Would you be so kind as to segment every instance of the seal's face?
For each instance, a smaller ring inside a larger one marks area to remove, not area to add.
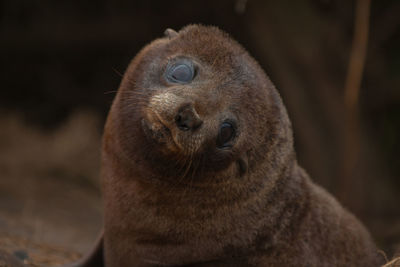
[[[159,143],[161,149],[165,154],[176,153],[188,156],[199,153],[204,153],[208,150],[223,151],[230,151],[234,146],[237,135],[237,117],[232,111],[230,107],[216,105],[213,107],[207,104],[205,96],[210,97],[217,94],[218,85],[213,84],[211,88],[204,81],[207,74],[203,73],[203,64],[191,58],[183,56],[178,56],[169,60],[161,78],[166,86],[151,96],[149,101],[144,110],[143,127],[146,134],[155,141]],[[219,98],[217,102],[223,102]]]
[[[242,47],[216,28],[197,27],[193,28],[188,27],[168,38],[159,39],[143,49],[132,62],[124,77],[119,93],[118,106],[127,116],[121,116],[124,120],[123,140],[144,137],[140,144],[131,154],[139,154],[152,161],[163,161],[162,164],[171,166],[186,165],[196,162],[204,169],[210,168],[214,170],[223,169],[236,161],[242,170],[247,168],[247,158],[249,151],[266,149],[267,139],[276,133],[280,115],[274,97],[275,90],[268,88],[271,84],[261,69]],[[141,130],[129,132],[129,128]],[[265,125],[269,126],[267,134],[265,130]]]
[[[186,164],[190,161],[199,160],[211,162],[215,165],[225,165],[234,159],[239,149],[242,122],[239,120],[238,107],[239,98],[235,92],[233,84],[224,84],[224,77],[216,77],[217,72],[212,70],[211,66],[197,57],[187,53],[180,53],[171,57],[166,58],[159,70],[160,85],[146,90],[151,92],[148,97],[148,101],[142,106],[141,113],[142,117],[141,126],[149,142],[155,142],[158,151],[166,157],[171,157]]]

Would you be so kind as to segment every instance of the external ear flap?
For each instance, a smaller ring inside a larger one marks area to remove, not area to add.
[[[171,39],[177,36],[178,34],[179,33],[174,30],[169,28],[167,28],[164,33],[164,35],[170,39]]]

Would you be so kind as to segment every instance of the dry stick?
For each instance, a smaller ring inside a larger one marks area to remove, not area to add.
[[[382,266],[383,267],[400,267],[400,257],[396,258]]]
[[[345,143],[342,167],[343,171],[339,187],[339,191],[345,204],[349,205],[351,209],[360,215],[363,206],[362,193],[358,187],[359,183],[358,178],[354,173],[355,168],[359,157],[360,143],[358,103],[361,84],[366,55],[368,42],[369,21],[371,0],[357,0],[356,5],[356,9],[354,29],[354,34],[345,86],[344,98],[346,114],[345,123]]]
[[[358,105],[358,101],[363,72],[367,49],[368,40],[370,8],[371,0],[357,0],[356,13],[354,31],[354,36],[352,46],[347,77],[345,87],[345,104],[347,109],[356,109]]]

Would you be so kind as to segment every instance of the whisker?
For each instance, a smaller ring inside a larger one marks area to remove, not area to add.
[[[191,169],[193,161],[193,154],[190,154],[188,158],[189,158],[189,163],[183,176],[182,175],[182,180],[185,179],[185,178],[189,172],[190,168]],[[181,194],[181,199],[185,199],[184,198],[188,190],[188,186],[186,186],[184,190],[182,196]]]
[[[103,93],[106,94],[115,93],[119,91],[117,90],[113,90],[111,91],[107,91]]]
[[[123,74],[117,70],[113,67],[111,67],[112,70],[121,77],[123,77]]]

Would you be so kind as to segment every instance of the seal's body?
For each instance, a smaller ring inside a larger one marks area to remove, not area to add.
[[[107,120],[103,139],[102,172],[105,213],[104,239],[100,240],[97,252],[80,265],[101,264],[107,267],[140,266],[378,266],[380,261],[377,250],[365,228],[332,197],[322,189],[312,183],[305,172],[297,164],[293,145],[291,125],[278,93],[263,71],[242,47],[217,28],[193,25],[176,32],[167,29],[166,37],[153,42],[142,50],[131,63],[125,74]]]

